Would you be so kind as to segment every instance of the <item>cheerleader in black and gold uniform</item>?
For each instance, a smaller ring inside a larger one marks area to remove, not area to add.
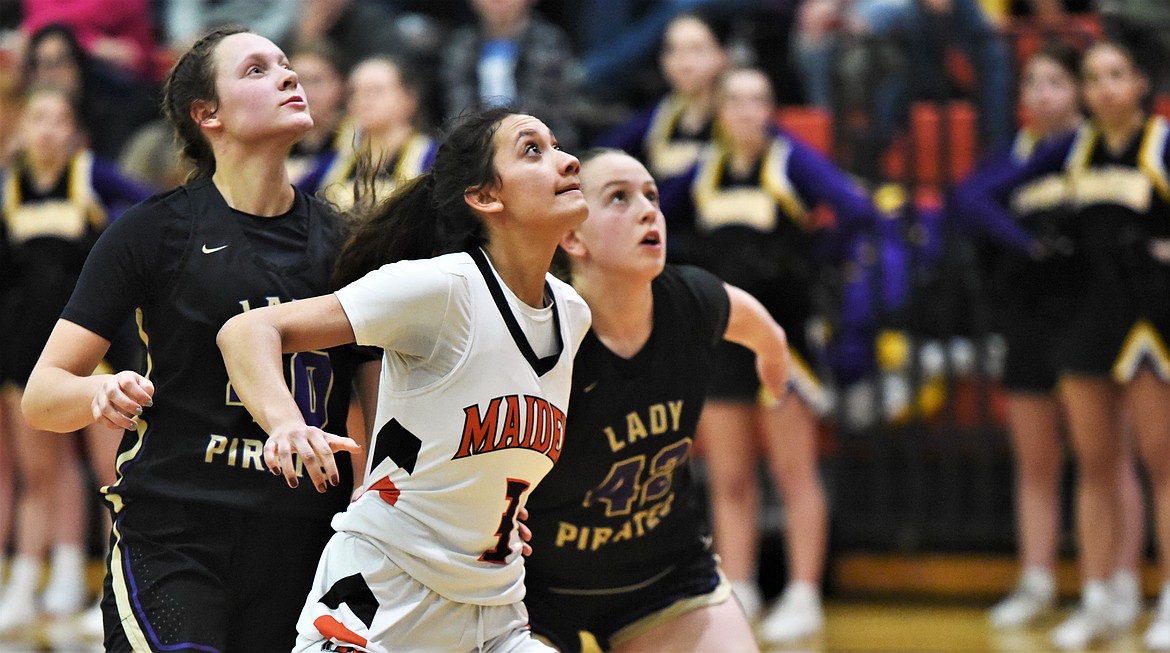
[[[68,614],[80,608],[84,597],[84,545],[85,504],[79,457],[72,439],[49,435],[28,425],[20,416],[19,406],[32,368],[73,288],[89,250],[111,216],[150,193],[119,175],[113,165],[85,149],[73,101],[65,91],[40,87],[29,92],[20,125],[23,144],[6,175],[0,181],[0,213],[9,248],[5,257],[8,265],[0,319],[4,353],[0,370],[9,423],[0,433],[11,433],[21,490],[15,508],[16,551],[7,589],[0,604],[0,633],[31,623],[42,605],[50,614]],[[41,602],[35,599],[42,559],[52,546],[52,575]]]
[[[665,211],[675,224],[669,250],[674,261],[697,264],[759,299],[786,331],[792,357],[791,396],[781,404],[757,401],[758,388],[751,357],[744,349],[725,343],[718,354],[709,398],[699,429],[706,441],[720,443],[703,451],[710,470],[716,545],[727,574],[748,607],[758,595],[755,578],[758,544],[755,532],[744,534],[745,524],[755,524],[759,500],[756,449],[762,447],[787,509],[790,582],[783,598],[761,625],[764,638],[774,641],[795,640],[821,629],[823,622],[819,593],[827,536],[827,509],[817,470],[818,414],[826,409],[826,395],[816,371],[817,362],[806,334],[814,312],[812,291],[822,259],[817,253],[831,252],[838,241],[815,221],[813,209],[822,202],[834,208],[838,225],[846,229],[877,224],[877,214],[867,196],[848,177],[810,147],[780,132],[773,126],[774,96],[768,77],[756,68],[729,71],[721,83],[718,99],[719,128],[727,140],[714,142],[692,174],[689,197],[694,219],[687,225],[687,209]],[[757,432],[764,436],[762,446],[757,442]]]
[[[1072,320],[1070,336],[1059,355],[1065,374],[1062,383],[1081,474],[1087,469],[1111,470],[1120,465],[1120,439],[1114,430],[1116,410],[1124,406],[1135,425],[1140,454],[1152,484],[1156,540],[1165,587],[1144,641],[1151,650],[1170,650],[1170,350],[1170,184],[1167,169],[1170,128],[1163,118],[1148,116],[1141,107],[1150,85],[1131,52],[1117,43],[1099,43],[1086,52],[1083,65],[1084,96],[1094,121],[1077,135],[1067,162],[1072,199],[1076,208],[1080,243],[1090,258],[1090,279],[1084,304]],[[1117,507],[1116,491],[1097,494],[1082,487],[1078,509],[1078,542],[1083,550],[1103,542],[1114,544],[1120,537],[1109,529],[1109,519],[1089,520],[1090,512],[1105,517]],[[1061,639],[1077,624],[1069,623],[1069,630],[1053,632],[1054,644],[1081,645],[1077,638]]]
[[[1071,138],[1037,152],[1026,165],[987,176],[967,190],[966,211],[1000,212],[1009,193],[1055,171],[1064,170],[1071,213],[1064,233],[1085,256],[1084,290],[1051,347],[1077,464],[1077,538],[1083,578],[1081,607],[1052,633],[1053,644],[1061,648],[1079,648],[1129,625],[1119,618],[1108,577],[1117,558],[1121,494],[1117,482],[1126,448],[1116,428],[1120,411],[1125,408],[1136,432],[1139,452],[1153,489],[1157,546],[1165,573],[1170,546],[1170,354],[1166,346],[1170,323],[1170,178],[1167,174],[1169,127],[1164,119],[1148,116],[1142,105],[1150,85],[1128,48],[1116,42],[1100,42],[1087,49],[1082,64],[1083,95],[1092,119]],[[1152,650],[1170,650],[1170,592],[1166,588],[1144,639]],[[1030,255],[1050,258],[1060,253],[1038,242],[1032,244]]]
[[[619,148],[642,161],[659,181],[687,173],[698,160],[700,152],[712,136],[715,110],[715,93],[719,77],[727,67],[730,57],[727,48],[731,30],[727,22],[709,14],[694,12],[684,12],[674,17],[665,27],[660,61],[662,70],[672,90],[652,107],[599,139],[596,146]]]
[[[1065,233],[1071,213],[1068,178],[1062,166],[1073,134],[1085,121],[1080,109],[1080,53],[1067,46],[1049,45],[1030,57],[1021,76],[1020,99],[1030,119],[1011,144],[982,165],[965,184],[978,184],[980,176],[1021,166],[1047,146],[1056,144],[1052,170],[1011,190],[1007,200],[1017,224],[984,223],[989,214],[957,204],[947,213],[973,231],[987,232],[1010,248],[1014,229],[1021,228],[1054,254],[1039,259],[998,251],[990,262],[989,291],[995,330],[1003,335],[1007,346],[1002,382],[1005,390],[1008,423],[1015,460],[1017,537],[1021,574],[1016,588],[989,612],[991,626],[1010,629],[1036,622],[1055,607],[1056,591],[1055,574],[1062,519],[1061,483],[1065,460],[1064,416],[1058,390],[1058,362],[1054,355],[1090,278],[1087,257]],[[1141,588],[1137,573],[1143,557],[1145,512],[1132,447],[1127,446],[1122,458],[1120,522],[1121,533],[1109,582],[1118,623],[1131,624],[1141,613]]]

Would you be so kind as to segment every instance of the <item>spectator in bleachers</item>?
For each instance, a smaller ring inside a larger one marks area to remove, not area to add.
[[[303,0],[163,0],[162,25],[170,48],[177,52],[183,51],[210,29],[226,25],[242,25],[283,47],[289,43],[294,35]]]
[[[320,193],[337,207],[348,208],[355,202],[355,181],[362,165],[376,165],[379,169],[374,179],[374,197],[388,197],[394,189],[429,169],[437,148],[437,142],[419,127],[418,120],[421,81],[406,64],[386,56],[376,56],[359,63],[349,74],[348,116],[356,133],[356,143],[344,143],[336,150],[320,156],[307,176],[297,184],[307,193]]]
[[[879,149],[890,142],[896,132],[906,126],[911,100],[948,100],[947,51],[955,45],[963,50],[975,70],[980,142],[987,148],[1008,141],[1013,131],[1011,96],[1011,62],[1009,49],[977,0],[805,0],[799,10],[793,45],[808,101],[831,110],[861,102],[861,109],[869,116],[870,130]],[[846,101],[843,91],[860,98]],[[851,57],[843,57],[844,49],[852,49]]]
[[[298,43],[323,39],[333,42],[345,58],[344,65],[346,69],[352,67],[356,62],[378,54],[388,54],[408,59],[413,63],[430,62],[438,56],[440,30],[433,20],[420,14],[405,11],[406,0],[303,0],[303,6],[297,26],[296,39]]]
[[[84,509],[80,464],[73,441],[31,428],[21,417],[20,402],[31,370],[72,289],[90,247],[110,219],[134,202],[144,199],[150,193],[118,175],[112,163],[96,157],[85,146],[72,96],[61,88],[44,87],[29,91],[21,120],[21,148],[0,182],[0,198],[12,273],[0,318],[0,333],[6,334],[2,379],[9,423],[0,432],[9,437],[21,482],[15,513],[16,552],[0,607],[0,634],[24,628],[34,621],[42,607],[51,615],[65,615],[79,610],[84,604]],[[38,601],[41,565],[51,548],[50,579]]]
[[[1067,248],[1063,255],[1036,260],[1016,254],[992,255],[988,294],[992,302],[994,330],[1005,337],[1007,351],[1002,380],[1006,395],[1008,428],[1014,452],[1016,479],[1016,522],[1021,574],[1016,588],[989,612],[990,624],[1003,629],[1030,625],[1051,612],[1056,600],[1055,569],[1059,546],[1064,460],[1063,413],[1057,392],[1058,370],[1052,354],[1083,291],[1087,266],[1084,252],[1072,252],[1072,241],[1061,235],[1069,214],[1067,186],[1063,171],[1056,170],[1015,190],[1011,196],[1012,213],[1019,225],[1046,247]],[[1079,54],[1071,47],[1055,44],[1046,46],[1028,59],[1021,74],[1020,100],[1029,120],[1012,142],[990,157],[972,177],[1024,164],[1041,146],[1069,138],[1084,122],[1079,99]],[[1121,531],[1110,580],[1121,623],[1131,624],[1140,613],[1141,589],[1137,573],[1143,557],[1145,513],[1131,447],[1126,447],[1117,486],[1121,491],[1120,517]],[[972,215],[958,205],[948,213],[957,218]],[[969,229],[995,231],[994,225],[969,224]]]
[[[676,190],[663,189],[664,211],[672,225],[668,253],[676,262],[696,264],[758,298],[787,332],[792,360],[789,395],[781,401],[761,394],[750,352],[725,342],[719,349],[707,402],[699,426],[709,477],[716,548],[738,597],[750,615],[758,612],[761,600],[756,568],[759,546],[758,518],[761,490],[757,464],[761,450],[786,509],[785,536],[789,581],[781,597],[763,619],[759,632],[766,643],[794,641],[819,631],[824,625],[820,593],[827,543],[827,505],[818,470],[819,417],[827,408],[828,399],[818,372],[821,362],[807,329],[817,311],[813,303],[820,271],[845,235],[876,225],[877,213],[861,188],[814,149],[782,132],[773,124],[777,105],[769,78],[760,69],[740,68],[725,74],[717,91],[717,114],[721,137],[712,143],[685,181],[689,184],[688,202],[679,202]],[[838,226],[829,229],[815,219],[813,210],[823,204],[834,209]]]
[[[670,87],[670,92],[649,109],[599,139],[596,146],[620,148],[643,161],[654,177],[663,183],[692,169],[702,149],[713,136],[716,88],[720,76],[724,73],[731,61],[728,45],[730,27],[726,20],[710,14],[686,12],[675,16],[667,25],[664,33],[660,61],[662,71]]]
[[[25,52],[22,82],[26,88],[37,86],[52,86],[61,88],[73,94],[75,103],[80,107],[80,121],[90,149],[97,155],[112,159],[118,156],[124,144],[138,127],[157,117],[159,111],[152,103],[150,93],[141,84],[131,84],[124,87],[111,85],[96,74],[89,58],[68,26],[58,23],[44,26],[30,36]]]
[[[21,31],[30,36],[50,25],[61,24],[69,28],[87,55],[91,57],[96,71],[103,83],[112,84],[124,90],[134,88],[155,76],[155,56],[157,48],[150,0],[23,0],[24,18]]]
[[[566,33],[533,11],[534,0],[470,0],[478,19],[475,25],[458,28],[450,36],[443,50],[440,74],[444,110],[449,117],[470,108],[490,106],[507,106],[539,117],[552,131],[563,149],[572,151],[578,146],[578,131],[571,113],[576,104],[577,92],[570,80],[572,50]]]
[[[1054,172],[1065,172],[1072,213],[1065,234],[1084,255],[1084,290],[1054,348],[1062,398],[1077,464],[1077,537],[1082,580],[1081,606],[1052,632],[1052,643],[1065,650],[1087,646],[1128,626],[1109,578],[1119,557],[1122,493],[1118,483],[1127,450],[1116,426],[1123,409],[1133,423],[1139,454],[1150,482],[1155,514],[1155,537],[1165,584],[1143,641],[1150,650],[1170,650],[1170,474],[1170,356],[1165,343],[1170,335],[1170,182],[1170,128],[1164,119],[1148,115],[1144,106],[1151,84],[1127,45],[1104,40],[1086,49],[1081,68],[1084,100],[1092,119],[1074,135],[1036,152],[1026,164],[984,173],[961,189],[964,209],[995,214],[998,221],[1008,221],[1006,196]],[[1046,258],[1062,256],[1060,240],[1031,239],[1030,253]]]
[[[289,55],[290,64],[297,73],[311,108],[314,124],[305,137],[294,146],[287,162],[290,180],[298,181],[307,174],[318,157],[337,150],[344,140],[352,140],[353,134],[345,115],[346,74],[342,55],[332,43],[324,38],[299,43]]]
[[[1170,93],[1170,4],[1164,0],[1096,0],[1097,7],[1100,12],[1106,33],[1112,38],[1133,44],[1136,54],[1148,65],[1154,92],[1162,94]]]
[[[590,95],[606,100],[620,100],[630,96],[630,83],[637,79],[639,71],[652,65],[656,49],[660,46],[666,28],[677,15],[684,12],[726,9],[728,14],[737,5],[747,6],[753,3],[741,3],[736,0],[665,0],[661,2],[639,2],[635,0],[588,0],[578,3],[574,19],[582,49],[579,73],[582,86]]]

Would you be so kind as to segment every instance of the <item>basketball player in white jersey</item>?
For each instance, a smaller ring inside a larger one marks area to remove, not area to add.
[[[587,305],[571,288],[546,273],[560,237],[585,219],[588,209],[580,191],[578,159],[561,151],[549,129],[538,119],[497,109],[464,116],[440,145],[432,170],[363,219],[342,254],[336,280],[347,283],[336,294],[247,312],[225,325],[218,338],[235,390],[269,436],[264,453],[267,467],[295,486],[300,463],[318,486],[326,482],[320,467],[348,441],[307,425],[289,399],[279,364],[281,352],[314,350],[355,342],[385,350],[379,400],[364,493],[333,521],[337,532],[325,550],[298,627],[297,651],[548,651],[529,634],[524,605],[523,566],[516,516],[531,491],[557,460],[562,449],[573,358],[591,320]]]

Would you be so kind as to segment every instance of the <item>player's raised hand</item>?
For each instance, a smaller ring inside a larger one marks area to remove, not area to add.
[[[96,424],[117,429],[136,429],[138,425],[137,418],[142,415],[144,409],[153,405],[152,398],[155,390],[152,382],[135,372],[127,370],[110,376],[101,384],[99,392],[91,400],[91,411]]]
[[[299,485],[298,470],[293,458],[294,454],[300,457],[303,470],[309,474],[311,480],[318,492],[324,493],[329,486],[338,486],[340,479],[334,453],[341,450],[356,454],[362,447],[351,438],[334,435],[302,423],[274,429],[270,434],[264,448],[265,464],[273,474],[284,476],[290,488],[295,488]]]

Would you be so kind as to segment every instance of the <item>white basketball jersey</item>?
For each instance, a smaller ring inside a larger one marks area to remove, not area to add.
[[[549,275],[547,281],[559,348],[546,358],[538,358],[515,317],[514,298],[499,282],[483,253],[478,250],[419,261],[406,261],[383,267],[337,292],[359,343],[385,349],[374,440],[370,443],[365,489],[360,498],[333,520],[334,529],[366,537],[407,573],[448,599],[482,605],[503,605],[523,599],[523,558],[514,515],[559,457],[562,448],[573,358],[591,321],[588,307],[572,288]]]

